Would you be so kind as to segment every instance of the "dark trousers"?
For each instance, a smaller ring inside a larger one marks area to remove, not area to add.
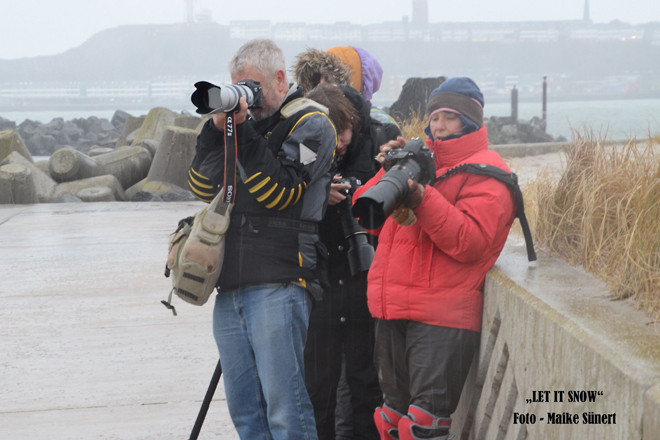
[[[357,278],[346,284],[334,286],[330,291],[325,293],[323,300],[315,302],[311,312],[307,343],[305,349],[305,380],[308,392],[313,404],[319,440],[335,440],[335,413],[337,402],[337,389],[342,370],[342,353],[345,361],[345,377],[350,393],[350,408],[347,412],[351,420],[354,439],[379,439],[373,420],[373,412],[382,402],[382,396],[373,362],[374,320],[369,314],[366,304],[366,281]]]
[[[472,360],[480,341],[479,333],[462,329],[435,326],[413,321],[397,320],[376,320],[375,361],[385,402],[391,408],[403,414],[407,414],[409,405],[415,405],[438,417],[449,417],[456,409]]]

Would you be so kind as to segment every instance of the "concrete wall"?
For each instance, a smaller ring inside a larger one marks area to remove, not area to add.
[[[523,242],[512,238],[487,278],[485,290],[484,317],[480,350],[473,363],[459,407],[453,417],[453,430],[459,439],[535,439],[631,439],[660,440],[660,324],[650,322],[650,318],[627,301],[613,301],[604,284],[584,272],[556,258],[540,255],[538,262],[528,264]],[[599,417],[609,423],[585,424]]]

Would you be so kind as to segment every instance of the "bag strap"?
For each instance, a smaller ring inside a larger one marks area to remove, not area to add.
[[[517,175],[512,172],[507,172],[495,166],[486,164],[476,163],[466,163],[454,167],[435,179],[433,183],[435,183],[460,172],[466,172],[491,177],[507,185],[512,193],[516,207],[516,211],[515,216],[519,219],[525,240],[528,257],[528,261],[536,261],[537,257],[535,251],[531,232],[524,210],[524,202],[522,192],[519,187]]]

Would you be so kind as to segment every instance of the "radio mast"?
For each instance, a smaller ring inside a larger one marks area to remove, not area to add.
[[[184,0],[185,6],[185,22],[189,23],[193,23],[194,21],[194,0]]]

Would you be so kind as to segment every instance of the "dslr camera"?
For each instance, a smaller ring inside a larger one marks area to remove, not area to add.
[[[191,100],[195,107],[198,114],[206,115],[224,112],[225,113],[233,111],[239,107],[239,98],[244,97],[249,108],[260,108],[263,104],[263,93],[262,88],[259,82],[250,80],[245,80],[237,83],[220,86],[215,85],[205,81],[201,81],[194,84],[196,89],[191,96]]]
[[[383,167],[387,171],[377,184],[363,193],[355,202],[352,209],[352,214],[359,219],[359,224],[368,229],[376,229],[383,225],[388,216],[403,202],[408,194],[409,189],[407,181],[411,179],[423,185],[431,183],[435,177],[435,163],[432,151],[428,149],[420,138],[413,138],[406,143],[403,148],[391,149],[386,155]]]
[[[373,246],[369,243],[366,232],[360,225],[351,213],[352,195],[357,187],[361,186],[361,181],[353,176],[348,178],[336,179],[332,183],[348,184],[352,187],[341,192],[347,197],[338,206],[340,213],[340,220],[344,237],[348,243],[348,249],[347,254],[350,271],[352,276],[368,271],[374,257],[375,251]]]

